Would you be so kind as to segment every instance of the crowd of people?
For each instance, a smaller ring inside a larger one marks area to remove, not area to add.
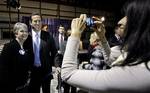
[[[15,24],[13,29],[14,37],[10,42],[5,44],[2,49],[0,63],[0,89],[1,93],[40,93],[40,88],[42,88],[42,93],[50,93],[51,85],[51,80],[53,79],[52,66],[56,67],[56,72],[58,80],[58,85],[56,88],[59,93],[62,93],[61,87],[65,88],[64,89],[63,93],[78,93],[76,88],[79,88],[87,93],[150,93],[150,50],[149,46],[150,42],[150,26],[149,28],[150,20],[150,0],[133,0],[128,3],[125,9],[125,14],[123,18],[118,22],[116,27],[114,37],[108,40],[105,35],[106,32],[105,27],[101,19],[97,17],[93,18],[94,20],[94,25],[91,30],[95,31],[91,34],[89,41],[90,42],[89,53],[89,61],[83,62],[80,64],[78,56],[81,45],[81,35],[85,30],[86,26],[87,14],[81,14],[79,18],[74,18],[72,21],[70,30],[66,31],[63,25],[59,25],[56,36],[52,36],[48,31],[48,25],[42,25],[42,21],[41,16],[37,13],[32,13],[30,23],[31,27],[31,31],[28,31],[28,26],[24,23],[18,22]]]

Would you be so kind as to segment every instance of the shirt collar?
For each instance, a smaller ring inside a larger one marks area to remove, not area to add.
[[[41,31],[36,32],[33,30],[32,29],[32,34],[34,37],[37,33],[39,37],[41,35]]]
[[[115,35],[118,41],[120,38],[120,36],[116,34]]]

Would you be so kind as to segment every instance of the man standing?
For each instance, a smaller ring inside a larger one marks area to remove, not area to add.
[[[55,38],[56,47],[58,51],[57,52],[58,54],[62,54],[63,56],[65,49],[66,46],[65,45],[66,38],[67,40],[65,29],[63,25],[59,25],[57,34],[56,35],[54,38]]]
[[[55,64],[58,81],[58,83],[57,90],[58,88],[58,93],[62,93],[61,87],[65,88],[64,89],[63,93],[70,93],[70,89],[71,89],[71,93],[76,93],[76,88],[71,86],[70,85],[66,83],[61,80],[61,68],[63,57],[65,50],[68,36],[66,35],[67,31],[66,33],[65,29],[63,25],[59,25],[58,29],[58,33],[56,34],[55,41],[57,49],[57,53],[55,59]]]
[[[58,93],[62,93],[61,92],[62,83],[60,75],[61,74],[60,70],[61,72],[61,68],[63,57],[63,56],[65,49],[66,43],[65,45],[66,42],[65,37],[66,39],[65,34],[65,29],[63,25],[59,25],[57,34],[56,35],[54,38],[55,38],[56,47],[57,49],[57,53],[55,58],[55,62],[56,72],[58,80],[58,84],[56,88],[57,90],[58,88]]]
[[[48,32],[42,31],[41,30],[42,23],[41,18],[41,16],[39,14],[35,13],[36,14],[32,14],[30,24],[32,29],[27,41],[28,46],[33,52],[33,65],[31,69],[31,79],[29,87],[29,93],[40,93],[40,87],[42,87],[43,93],[50,93],[50,86],[51,80],[53,77],[51,71],[52,73],[52,67],[54,60],[55,55],[57,51],[55,45],[54,39],[53,38]]]

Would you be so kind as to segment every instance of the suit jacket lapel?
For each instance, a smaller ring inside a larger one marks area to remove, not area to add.
[[[40,40],[41,38],[40,47],[40,52],[41,54],[42,47],[43,43],[42,45],[44,36],[42,30],[41,33]]]
[[[57,42],[56,46],[58,50],[59,48],[59,32],[56,37],[56,44]]]

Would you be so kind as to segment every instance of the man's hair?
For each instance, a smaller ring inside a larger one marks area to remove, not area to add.
[[[30,21],[32,21],[32,16],[33,16],[37,15],[41,17],[42,20],[42,18],[41,14],[40,14],[37,12],[33,12],[30,17]]]
[[[65,27],[61,24],[56,28],[59,29],[59,27]]]

